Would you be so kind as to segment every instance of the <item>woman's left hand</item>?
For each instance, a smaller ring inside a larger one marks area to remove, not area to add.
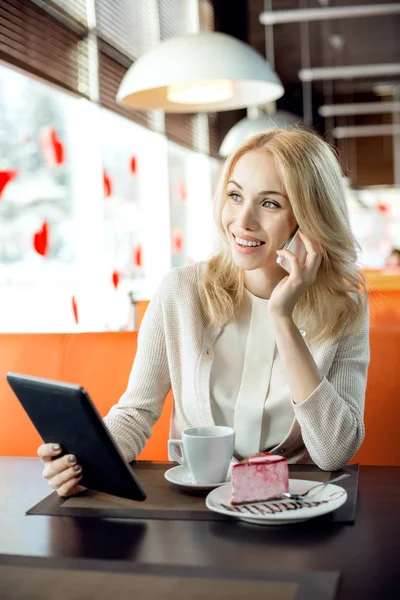
[[[316,243],[311,241],[305,234],[299,231],[299,235],[306,248],[307,254],[305,264],[301,265],[298,259],[294,254],[287,250],[278,250],[277,254],[284,257],[289,261],[291,268],[291,273],[282,279],[274,289],[269,300],[268,307],[270,313],[276,316],[291,318],[296,304],[304,293],[312,284],[315,280],[322,260],[322,255],[319,247]]]

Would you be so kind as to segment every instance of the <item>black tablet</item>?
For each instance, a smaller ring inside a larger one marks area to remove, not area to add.
[[[8,373],[6,379],[45,443],[60,443],[64,454],[74,454],[82,468],[82,477],[79,484],[94,490],[135,500],[144,500],[146,495],[128,464],[117,447],[85,389],[79,386],[15,373]]]

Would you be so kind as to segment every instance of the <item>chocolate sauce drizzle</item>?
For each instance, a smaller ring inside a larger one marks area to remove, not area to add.
[[[266,515],[281,513],[296,510],[303,508],[312,508],[320,505],[329,503],[333,498],[332,497],[327,500],[315,501],[309,501],[305,500],[299,501],[295,501],[291,500],[275,502],[269,501],[270,502],[252,504],[232,505],[221,503],[221,506],[226,510],[235,513],[243,514]],[[336,491],[332,496],[338,497]]]

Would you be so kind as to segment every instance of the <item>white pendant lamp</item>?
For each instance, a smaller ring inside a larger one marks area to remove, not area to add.
[[[268,103],[280,98],[285,93],[280,79],[261,55],[248,45],[229,35],[214,32],[192,34],[165,40],[140,57],[129,69],[121,82],[117,95],[117,101],[127,107],[138,109],[160,109],[170,113],[214,112],[241,108]]]
[[[236,150],[238,146],[252,136],[262,132],[268,129],[285,129],[301,122],[301,118],[289,112],[281,110],[273,114],[263,113],[254,118],[246,117],[237,122],[229,131],[226,135],[220,147],[219,153],[221,157],[226,157]]]

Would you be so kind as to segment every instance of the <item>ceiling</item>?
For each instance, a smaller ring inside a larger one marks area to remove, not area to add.
[[[317,67],[400,63],[400,14],[351,18],[311,22],[301,25],[297,23],[277,24],[267,29],[272,32],[275,69],[285,88],[285,94],[277,103],[277,109],[285,109],[303,117],[303,86],[297,74],[302,67]],[[378,114],[324,119],[317,111],[322,104],[332,104],[392,100],[392,92],[400,82],[400,76],[385,77],[381,75],[371,78],[311,82],[311,95],[312,125],[331,142],[336,143],[331,134],[332,128],[339,125],[376,124],[391,123],[391,115]],[[235,36],[248,43],[265,56],[266,52],[266,28],[258,21],[266,3],[270,3],[272,10],[284,10],[316,7],[400,3],[387,0],[273,0],[262,0],[213,0],[215,15],[215,29]],[[391,136],[379,137],[355,138],[336,141],[343,156],[344,166],[356,185],[386,184],[394,181],[393,141]],[[222,136],[245,112],[233,111],[229,114],[219,116],[220,132]],[[375,156],[375,172],[371,173],[371,161],[367,159],[371,154]],[[303,45],[303,62],[301,51]],[[363,169],[364,163],[368,168]]]

